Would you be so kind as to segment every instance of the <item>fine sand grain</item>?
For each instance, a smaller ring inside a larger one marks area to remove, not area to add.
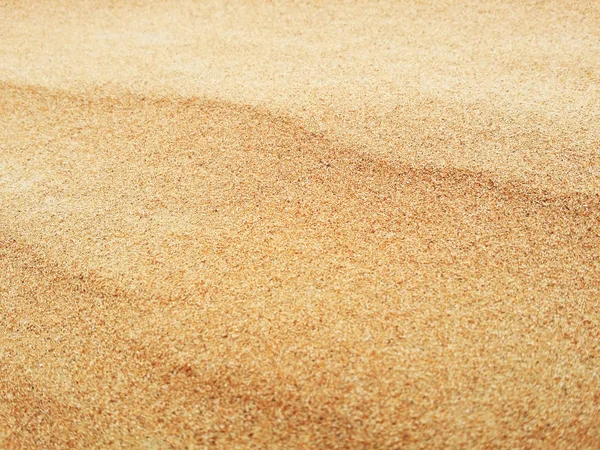
[[[391,448],[519,448],[600,449],[600,3],[592,1],[268,1],[8,1],[0,2],[0,448]]]

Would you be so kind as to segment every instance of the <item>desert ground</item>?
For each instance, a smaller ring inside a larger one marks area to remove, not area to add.
[[[283,1],[149,1],[3,0],[0,7],[0,449],[126,448],[595,449],[600,448],[600,3],[591,0]]]

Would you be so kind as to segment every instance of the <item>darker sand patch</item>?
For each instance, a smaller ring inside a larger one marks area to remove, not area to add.
[[[599,275],[598,197],[576,193],[546,192],[482,172],[415,167],[379,160],[357,144],[308,130],[291,117],[279,116],[259,108],[208,99],[130,95],[108,96],[103,92],[75,95],[53,89],[3,86],[2,177],[0,181],[0,281],[2,300],[2,394],[0,437],[7,446],[184,446],[191,443],[201,446],[370,447],[479,445],[521,447],[593,447],[599,440],[597,359]]]

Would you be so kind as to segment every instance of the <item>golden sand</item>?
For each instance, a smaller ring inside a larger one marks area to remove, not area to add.
[[[305,2],[193,1],[65,2],[7,1],[0,8],[0,448],[600,448],[600,11],[598,2],[568,1]]]

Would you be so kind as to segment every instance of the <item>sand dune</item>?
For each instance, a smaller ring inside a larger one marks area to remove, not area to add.
[[[94,2],[11,2],[0,7],[5,24],[0,39],[0,448],[597,448],[600,444],[600,154],[598,70],[600,15],[592,2],[514,3],[478,2],[282,3],[151,1],[126,4]]]

